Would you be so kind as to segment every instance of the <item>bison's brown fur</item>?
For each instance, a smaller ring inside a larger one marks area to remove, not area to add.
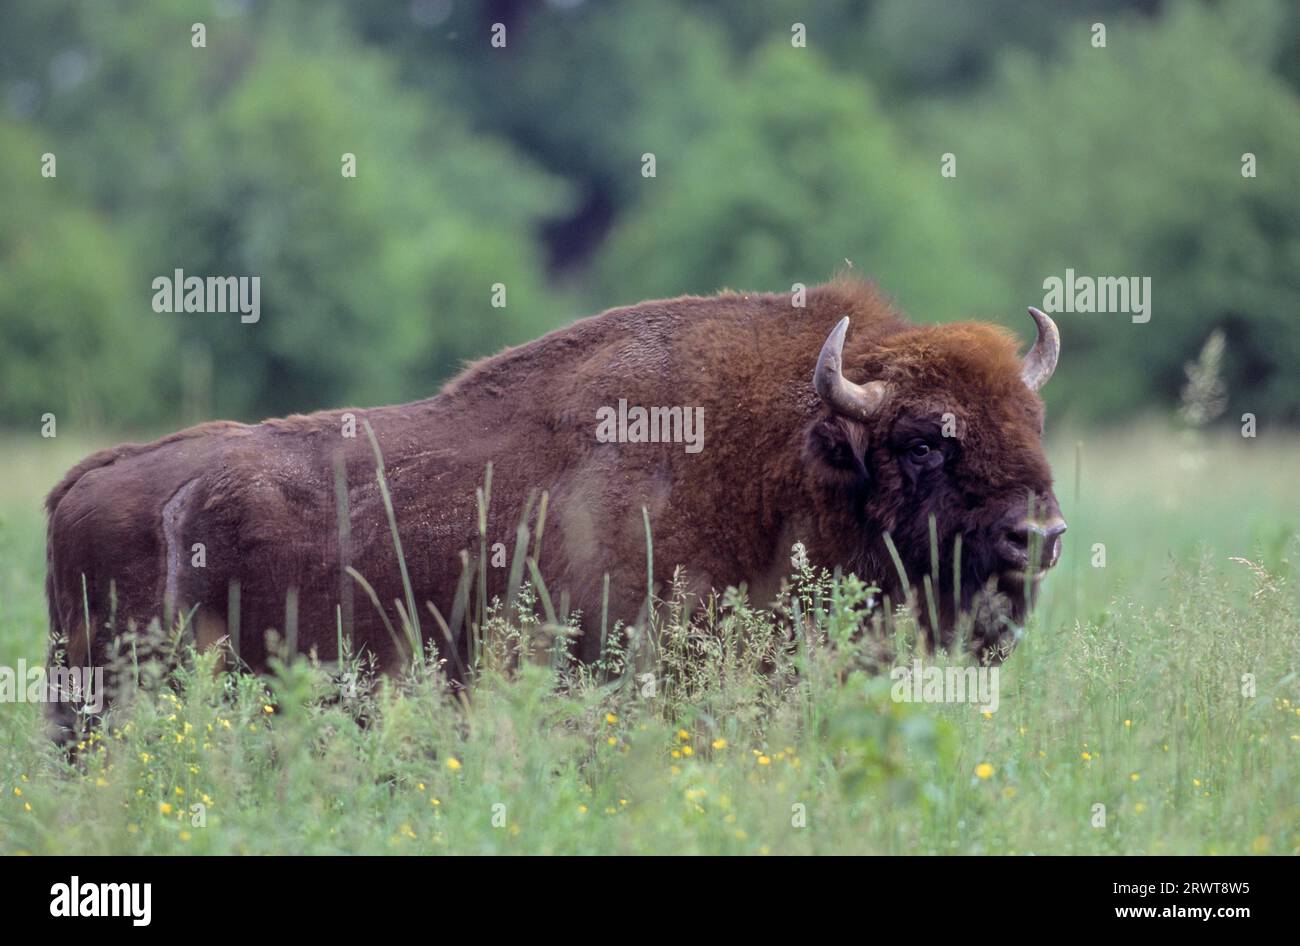
[[[53,635],[65,642],[69,665],[98,661],[107,643],[112,584],[115,630],[195,609],[195,626],[213,640],[229,625],[228,587],[240,583],[240,658],[256,669],[266,664],[265,629],[284,627],[287,590],[297,589],[299,648],[331,659],[336,651],[336,608],[343,596],[333,457],[341,452],[346,470],[352,564],[373,586],[395,627],[404,590],[363,422],[370,422],[380,444],[415,598],[450,614],[464,548],[478,554],[476,491],[489,461],[494,467],[487,541],[514,549],[514,532],[533,489],[550,491],[540,569],[554,596],[566,590],[573,607],[599,622],[604,574],[609,573],[609,619],[635,620],[646,593],[645,506],[652,524],[657,575],[681,564],[695,592],[746,582],[759,602],[776,590],[794,541],[803,541],[813,563],[855,571],[900,597],[900,584],[881,537],[889,530],[913,579],[929,570],[928,517],[935,515],[947,573],[952,538],[963,534],[966,602],[999,576],[997,541],[1030,496],[1054,508],[1049,469],[1040,446],[1042,404],[1022,381],[1014,336],[988,323],[910,326],[866,283],[844,279],[808,291],[805,308],[793,307],[788,295],[733,293],[650,302],[611,310],[471,365],[433,398],[399,406],[355,410],[358,436],[344,438],[344,410],[246,424],[205,423],[146,445],[122,445],[93,455],[73,468],[48,497],[48,591]],[[624,399],[631,405],[703,407],[704,449],[690,454],[679,444],[600,443],[595,436],[597,411]],[[842,372],[853,381],[888,381],[890,397],[866,423],[834,415],[813,391],[813,368],[828,333],[845,314],[851,319]],[[398,649],[368,600],[357,593],[351,639],[391,666]],[[957,436],[942,443],[943,467],[919,471],[900,458],[913,437],[932,437],[946,412],[956,420]],[[508,568],[488,568],[488,594],[504,594]],[[206,567],[190,566],[195,542],[206,547]],[[590,658],[596,635],[587,632],[578,647]],[[951,590],[939,588],[949,624]]]

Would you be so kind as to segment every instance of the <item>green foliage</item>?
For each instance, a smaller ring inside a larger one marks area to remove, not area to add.
[[[873,277],[920,319],[960,312],[961,288],[980,278],[963,260],[959,234],[940,197],[937,164],[926,168],[904,146],[866,87],[842,81],[813,53],[776,43],[761,51],[737,81],[729,115],[687,151],[658,154],[657,177],[640,182],[648,195],[613,233],[597,267],[607,294],[623,293],[630,298],[663,296],[685,291],[707,293],[723,286],[786,291],[794,280],[813,285],[847,264]]]
[[[489,307],[491,283],[503,282],[527,299],[540,280],[536,257],[520,233],[539,214],[558,206],[560,195],[553,183],[518,163],[505,147],[470,136],[457,117],[396,91],[381,60],[337,40],[304,57],[274,25],[256,40],[265,49],[209,116],[194,126],[185,148],[186,175],[173,177],[169,201],[178,223],[159,256],[195,272],[253,272],[262,274],[264,320],[247,331],[207,315],[195,327],[217,352],[217,365],[239,365],[220,376],[250,389],[225,405],[227,411],[249,402],[277,411],[310,409],[320,404],[384,402],[434,390],[437,380],[453,372],[461,359],[481,353],[482,336],[519,342],[549,318],[521,326],[509,307],[500,315]],[[343,153],[357,155],[357,178],[340,174]],[[242,331],[258,334],[251,360]],[[500,182],[511,181],[509,202],[500,198]],[[478,290],[470,300],[454,290],[470,285]],[[468,323],[485,326],[479,335],[462,331]]]
[[[374,403],[430,394],[464,359],[506,342],[520,342],[556,321],[528,228],[565,205],[561,183],[536,171],[506,143],[474,135],[447,106],[401,89],[384,59],[348,38],[331,14],[281,8],[209,23],[208,49],[193,49],[185,6],[160,2],[123,29],[111,5],[70,5],[69,14],[89,73],[77,87],[52,95],[44,110],[46,147],[59,156],[59,178],[41,182],[52,194],[70,190],[131,239],[121,250],[67,259],[84,270],[73,284],[115,293],[123,341],[154,350],[171,337],[170,388],[176,389],[193,356],[211,359],[216,380],[211,410],[227,415],[305,410],[348,402]],[[190,275],[260,275],[262,319],[250,326],[222,314],[156,314],[150,309],[152,279],[180,268]],[[124,398],[107,397],[108,422],[118,426],[165,417],[174,400],[156,386],[144,385],[157,406],[151,412]],[[45,290],[56,313],[75,307],[66,281],[49,280]],[[503,311],[490,307],[490,285],[508,284],[518,303]],[[53,405],[48,382],[27,387],[29,401]],[[43,372],[61,363],[58,348],[38,349]],[[39,150],[11,158],[34,176]],[[125,384],[141,386],[141,376],[104,362]],[[344,153],[357,155],[356,178],[341,175]],[[24,420],[25,405],[6,403],[4,420]],[[118,94],[102,95],[99,82],[109,82]]]
[[[66,197],[54,182],[32,177],[47,146],[40,136],[0,119],[0,180],[25,183],[11,187],[4,213],[0,213],[0,401],[0,423],[21,424],[34,431],[44,413],[54,413],[61,423],[84,427],[88,416],[102,423],[122,417],[157,420],[165,417],[159,395],[165,400],[169,377],[164,363],[176,340],[170,325],[155,325],[150,333],[136,331],[135,293],[129,282],[132,255],[101,214]]]

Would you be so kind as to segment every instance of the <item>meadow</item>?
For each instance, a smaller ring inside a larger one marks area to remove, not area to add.
[[[1061,504],[1070,525],[1062,558],[1018,649],[1001,669],[999,708],[895,702],[888,676],[871,670],[877,642],[859,631],[872,614],[863,584],[791,564],[790,588],[774,612],[732,590],[696,615],[678,608],[669,587],[655,634],[614,641],[602,666],[570,665],[538,594],[527,587],[513,615],[494,609],[481,668],[467,698],[450,693],[434,659],[415,662],[404,678],[371,681],[343,667],[285,659],[268,676],[214,672],[213,656],[189,653],[178,668],[153,667],[71,761],[45,737],[39,705],[0,703],[0,854],[234,853],[1255,854],[1300,854],[1300,598],[1296,583],[1300,437],[1266,429],[1255,439],[1142,426],[1107,433],[1057,434],[1048,440]],[[0,441],[0,666],[42,662],[46,646],[42,497],[68,466],[102,442],[10,436]],[[908,621],[897,620],[893,654],[903,664],[912,660]]]

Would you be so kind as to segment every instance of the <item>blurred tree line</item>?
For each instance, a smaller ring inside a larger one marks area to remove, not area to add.
[[[373,404],[430,395],[465,362],[609,306],[722,287],[781,291],[822,281],[847,265],[876,279],[913,319],[993,318],[1028,334],[1024,305],[1041,304],[1047,276],[1151,276],[1152,320],[1134,325],[1125,314],[1060,314],[1064,360],[1047,398],[1082,420],[1122,420],[1175,405],[1184,369],[1214,329],[1223,329],[1230,416],[1251,410],[1264,421],[1300,422],[1300,7],[1285,0],[1080,0],[874,0],[663,2],[413,0],[385,5],[300,0],[52,0],[5,4],[0,40],[0,423],[30,427],[51,410],[79,425],[154,426],[219,415],[244,419],[346,404]],[[151,280],[179,268],[191,275],[261,275],[263,318],[250,326],[229,315],[153,313]],[[41,177],[42,155],[56,155],[57,177]],[[356,178],[342,176],[342,154],[356,155]],[[493,23],[505,24],[505,48],[491,46]],[[193,23],[205,24],[206,47],[192,46]],[[1241,175],[1244,153],[1255,155],[1257,177]],[[942,155],[954,156],[956,177],[940,175]],[[493,307],[493,285],[505,285],[506,307]],[[793,23],[806,29],[806,48],[792,44]],[[1106,47],[1093,46],[1096,22],[1106,25]],[[655,177],[642,176],[644,154],[655,155]]]

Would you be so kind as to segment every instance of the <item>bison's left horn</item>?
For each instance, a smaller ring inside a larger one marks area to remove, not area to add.
[[[1060,339],[1057,327],[1051,318],[1033,306],[1027,308],[1037,325],[1038,337],[1030,351],[1025,355],[1021,375],[1023,381],[1032,390],[1037,391],[1052,377],[1058,361],[1060,348]]]
[[[857,420],[867,420],[876,412],[885,398],[886,386],[883,381],[874,381],[862,386],[846,379],[842,373],[842,360],[843,348],[850,317],[845,316],[830,333],[819,354],[814,376],[814,387],[817,393],[835,412]]]

